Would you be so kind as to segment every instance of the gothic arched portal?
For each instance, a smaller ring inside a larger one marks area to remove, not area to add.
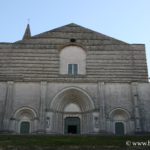
[[[113,128],[114,128],[113,131],[114,134],[117,135],[121,136],[127,133],[127,126],[129,125],[129,121],[130,115],[125,109],[119,108],[117,108],[113,110],[110,112],[110,117]]]
[[[27,107],[23,107],[19,109],[15,112],[14,116],[15,120],[15,122],[16,126],[14,127],[17,133],[24,134],[28,134],[36,130],[36,129],[34,125],[35,118],[37,118],[37,114],[36,113],[32,108]]]
[[[95,107],[93,102],[88,93],[83,90],[79,88],[74,87],[70,87],[65,89],[64,89],[57,94],[53,99],[50,105],[50,110],[54,111],[53,112],[53,125],[52,130],[62,134],[69,133],[75,134],[84,133],[89,133],[93,131],[92,126],[92,112],[94,111]]]

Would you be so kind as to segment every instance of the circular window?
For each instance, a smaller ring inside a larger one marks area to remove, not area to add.
[[[72,38],[71,37],[70,42],[76,42],[76,39]]]

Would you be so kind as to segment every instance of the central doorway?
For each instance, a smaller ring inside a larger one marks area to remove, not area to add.
[[[66,117],[64,121],[64,133],[67,134],[80,134],[80,118],[78,117]]]

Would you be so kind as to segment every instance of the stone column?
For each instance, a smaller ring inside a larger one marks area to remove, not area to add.
[[[12,81],[8,81],[7,84],[7,88],[5,102],[4,104],[3,115],[4,113],[3,118],[4,116],[3,121],[3,131],[9,132],[10,118],[11,120],[13,109],[13,101],[14,97],[13,99],[14,89],[14,82]]]
[[[138,98],[137,83],[132,83],[131,87],[132,85],[132,96],[133,100],[134,110],[135,124],[135,131],[137,132],[141,132],[141,127],[140,118],[139,105]]]
[[[38,125],[39,119],[38,117],[34,117],[31,121],[32,121],[31,125],[32,125],[31,129],[31,133],[36,133],[38,128],[39,123]]]
[[[106,125],[105,110],[105,86],[104,82],[98,82],[98,96],[100,108],[100,112],[98,113],[100,113],[99,117],[100,127],[100,132],[105,132],[106,130]]]
[[[47,82],[41,82],[40,89],[40,96],[39,111],[39,123],[38,132],[40,132],[44,133],[45,132],[46,118],[46,101],[47,87]]]

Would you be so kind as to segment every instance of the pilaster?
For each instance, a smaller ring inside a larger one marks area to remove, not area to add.
[[[106,130],[106,125],[105,110],[105,86],[104,82],[98,82],[98,97],[100,105],[100,110],[99,114],[100,113],[99,117],[100,119],[99,118],[100,122],[100,132],[105,132]]]
[[[135,82],[131,84],[132,88],[132,96],[133,100],[134,110],[135,124],[135,132],[141,132],[141,127],[140,116],[139,103],[138,98],[137,83]]]
[[[45,113],[46,109],[46,101],[47,87],[47,82],[41,82],[40,87],[40,96],[39,111],[39,123],[38,132],[45,132],[46,118],[45,119],[46,115],[46,111]]]
[[[13,99],[14,89],[14,82],[12,81],[8,81],[7,84],[7,88],[5,101],[4,105],[3,114],[4,114],[3,117],[4,115],[3,122],[3,131],[5,132],[9,132],[10,118],[11,120],[13,108],[13,104],[14,98]]]

